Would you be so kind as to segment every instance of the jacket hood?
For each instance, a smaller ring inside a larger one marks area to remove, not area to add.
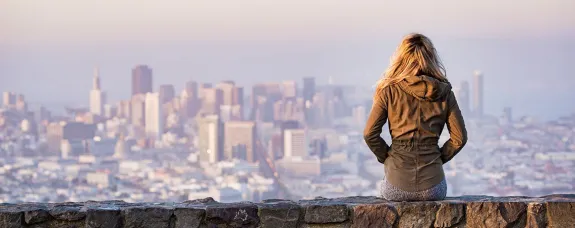
[[[398,83],[401,89],[420,100],[431,101],[435,101],[442,100],[448,96],[452,88],[449,82],[442,82],[438,80],[433,77],[424,75],[418,76],[411,76],[406,78]]]

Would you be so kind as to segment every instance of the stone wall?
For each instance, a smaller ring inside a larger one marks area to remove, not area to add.
[[[179,203],[126,203],[122,201],[108,201],[96,202],[44,204],[40,203],[0,204],[0,228],[32,227],[37,228],[65,227],[114,228],[126,227],[133,228],[173,228],[218,227],[269,227],[273,228],[308,227],[461,227],[484,227],[488,228],[505,227],[575,227],[575,195],[553,195],[538,198],[518,197],[507,197],[499,198],[484,196],[466,196],[435,202],[390,202],[374,197],[354,197],[330,199],[320,198],[296,202],[283,200],[268,200],[261,203],[246,202],[225,204],[217,202],[210,198]]]

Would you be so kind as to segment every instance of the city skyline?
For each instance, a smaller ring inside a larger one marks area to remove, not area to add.
[[[575,111],[574,107],[554,103],[566,104],[575,95],[568,82],[573,82],[568,60],[575,58],[574,28],[575,2],[560,0],[545,1],[529,0],[516,4],[492,0],[463,2],[451,0],[433,1],[332,1],[276,1],[272,3],[260,1],[213,3],[204,1],[138,2],[131,0],[113,1],[86,1],[82,3],[66,0],[57,0],[62,4],[52,4],[41,2],[7,0],[0,2],[0,31],[7,36],[0,37],[0,91],[21,91],[33,103],[54,103],[59,106],[85,104],[84,91],[93,85],[85,79],[87,70],[98,64],[102,70],[103,86],[108,89],[108,99],[116,100],[129,95],[125,88],[130,82],[126,68],[138,64],[148,64],[156,70],[156,84],[175,84],[192,79],[212,83],[232,78],[241,86],[250,86],[264,78],[274,81],[291,80],[312,76],[321,84],[332,78],[335,82],[367,87],[373,85],[387,66],[389,59],[401,37],[410,32],[420,32],[429,36],[435,44],[447,68],[448,77],[455,84],[468,80],[472,71],[480,69],[491,78],[485,81],[485,112],[500,112],[504,107],[513,106],[518,114],[539,116],[545,119],[552,119]],[[408,10],[413,17],[402,20],[396,20]],[[131,17],[125,17],[125,12],[130,12]]]

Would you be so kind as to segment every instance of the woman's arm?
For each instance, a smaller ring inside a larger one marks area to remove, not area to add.
[[[447,113],[447,119],[446,123],[448,130],[450,134],[450,140],[446,141],[441,149],[441,158],[444,164],[451,160],[464,146],[467,142],[467,133],[463,117],[454,95],[451,92],[450,97],[451,103]]]
[[[382,131],[383,126],[387,120],[387,108],[380,93],[376,93],[374,97],[373,105],[368,119],[364,131],[364,139],[367,145],[377,158],[379,162],[383,164],[388,155],[389,147],[388,145],[380,135]]]

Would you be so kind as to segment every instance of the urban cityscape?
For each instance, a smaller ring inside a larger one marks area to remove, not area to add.
[[[69,107],[61,114],[42,106],[31,107],[24,96],[16,91],[3,91],[0,113],[0,188],[0,202],[55,202],[101,200],[123,200],[129,202],[156,201],[180,201],[211,197],[220,202],[257,201],[273,198],[306,199],[317,197],[376,196],[383,176],[383,167],[363,142],[363,128],[371,107],[371,94],[358,98],[357,94],[374,89],[337,84],[332,81],[321,85],[314,77],[302,77],[296,80],[256,83],[249,88],[241,86],[230,80],[210,83],[191,80],[183,83],[184,90],[177,92],[173,84],[155,85],[153,66],[137,65],[131,69],[131,96],[119,101],[108,100],[100,81],[102,72],[96,67],[92,73],[92,89],[86,92],[90,103],[80,107]],[[469,80],[452,83],[454,92],[464,115],[469,137],[467,145],[445,168],[448,185],[448,196],[467,195],[491,195],[496,196],[519,195],[535,196],[554,193],[569,193],[575,190],[575,114],[550,121],[541,121],[529,116],[514,116],[510,106],[498,113],[484,113],[484,80],[489,80],[489,75],[476,71],[469,74]],[[446,129],[439,142],[444,143],[450,136]],[[390,134],[384,129],[382,136],[389,144]],[[86,79],[90,78],[91,70],[86,69]]]

